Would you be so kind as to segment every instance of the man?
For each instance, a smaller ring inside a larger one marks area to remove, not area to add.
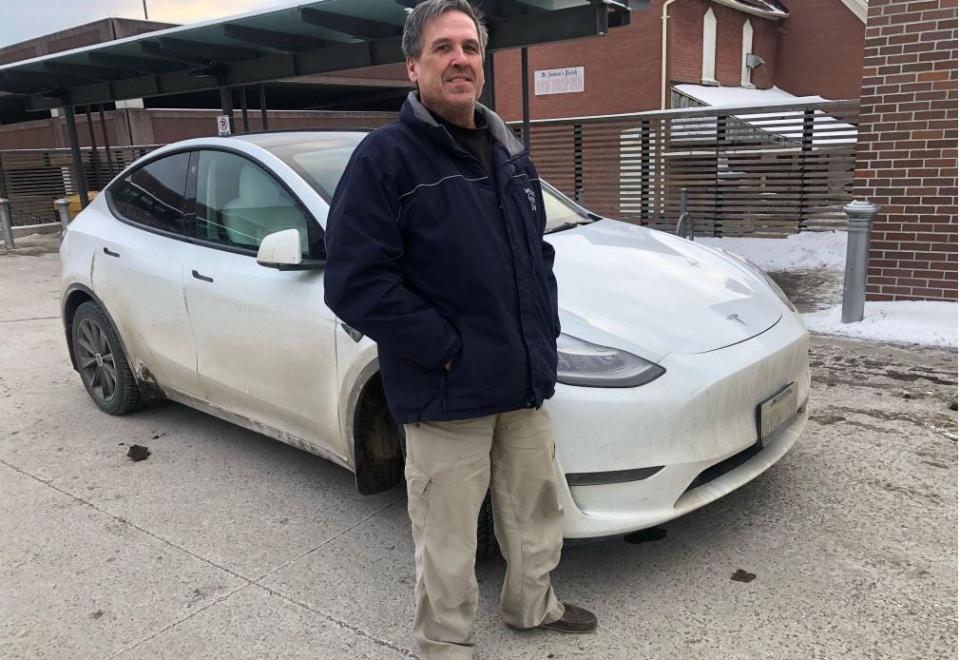
[[[489,486],[492,496],[496,536],[508,565],[501,600],[501,618],[512,628],[588,632],[596,628],[596,617],[580,608],[558,602],[549,577],[559,560],[562,543],[562,515],[553,463],[554,448],[550,418],[542,403],[554,393],[557,364],[556,340],[560,332],[552,247],[542,239],[546,220],[540,183],[523,147],[495,113],[477,103],[482,87],[486,29],[467,0],[426,0],[408,15],[402,40],[408,76],[418,86],[402,107],[400,121],[371,133],[355,151],[333,198],[325,238],[329,258],[325,273],[326,302],[342,320],[377,341],[382,380],[391,412],[404,426],[409,513],[412,521],[417,581],[414,633],[426,658],[471,658],[478,592],[474,569],[477,517]]]

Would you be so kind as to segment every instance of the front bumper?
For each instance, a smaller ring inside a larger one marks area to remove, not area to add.
[[[806,403],[809,393],[808,336],[799,319],[786,314],[781,322],[763,334],[734,346],[698,355],[670,355],[662,362],[668,373],[646,386],[622,390],[558,386],[556,396],[549,402],[557,447],[555,465],[560,483],[565,539],[584,539],[622,535],[671,520],[714,501],[758,476],[782,457],[801,435],[807,420]],[[799,412],[759,447],[756,419],[756,406],[790,382],[798,383]],[[659,471],[644,479],[613,484],[570,486],[565,475],[663,466]]]

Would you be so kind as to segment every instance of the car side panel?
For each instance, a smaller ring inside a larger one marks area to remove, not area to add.
[[[83,218],[83,225],[72,229],[86,234],[91,262],[91,288],[104,304],[117,326],[126,347],[130,364],[141,379],[145,368],[161,386],[177,389],[194,396],[203,395],[196,371],[196,354],[185,307],[181,284],[182,242],[129,225],[114,218],[105,203],[99,199],[75,221]]]
[[[334,337],[334,317],[324,303],[322,270],[282,271],[258,265],[254,257],[204,246],[185,244],[184,286],[191,325],[197,342],[199,375],[210,404],[290,434],[335,454],[347,463],[352,458],[340,432],[337,411],[337,373]],[[194,278],[193,270],[207,279]]]

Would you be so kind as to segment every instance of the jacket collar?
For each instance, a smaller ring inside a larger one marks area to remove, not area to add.
[[[477,110],[482,113],[487,123],[489,133],[493,139],[503,145],[512,159],[525,153],[525,147],[497,114],[480,103],[476,103]],[[441,129],[446,133],[447,131],[438,123],[427,109],[421,102],[417,91],[411,91],[408,95],[400,114],[402,120],[413,125],[424,125],[432,129]]]

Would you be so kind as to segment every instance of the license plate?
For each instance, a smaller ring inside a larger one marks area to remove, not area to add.
[[[785,424],[791,420],[797,412],[798,406],[797,383],[790,383],[773,396],[759,404],[758,409],[759,435],[761,446],[766,446],[771,436]]]

